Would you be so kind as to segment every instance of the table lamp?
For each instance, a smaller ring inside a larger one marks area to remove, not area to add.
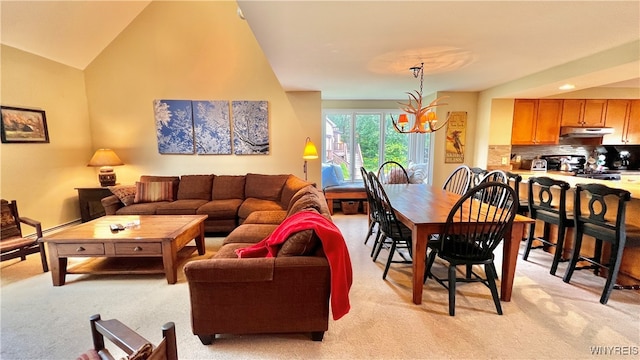
[[[116,175],[112,167],[113,166],[125,165],[112,149],[97,149],[87,166],[96,167],[100,167],[100,171],[98,176],[100,183],[102,187],[110,186],[114,186],[116,183]]]
[[[306,140],[303,154],[304,164],[304,168],[303,166],[305,177],[305,181],[307,181],[307,160],[312,159],[316,159],[319,157],[317,151],[315,144],[311,141],[310,137],[307,137]]]

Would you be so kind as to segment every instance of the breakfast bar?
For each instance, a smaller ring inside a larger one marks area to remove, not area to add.
[[[575,176],[571,173],[556,171],[545,171],[513,170],[512,172],[516,173],[522,176],[522,182],[519,195],[521,199],[527,199],[527,185],[529,177],[538,176],[544,176],[564,181],[570,184],[571,188],[567,193],[567,201],[566,199],[567,212],[572,212],[573,208],[575,188],[575,184],[598,183],[609,187],[627,190],[631,193],[631,200],[627,203],[626,214],[626,224],[640,226],[640,172],[622,172],[619,180],[614,181],[608,180],[593,179]],[[624,251],[621,266],[618,277],[618,283],[625,285],[640,284],[640,248],[639,244],[628,244]],[[567,229],[562,257],[566,259],[570,257],[573,246],[573,229]],[[587,255],[594,250],[594,241],[587,236],[582,248]]]

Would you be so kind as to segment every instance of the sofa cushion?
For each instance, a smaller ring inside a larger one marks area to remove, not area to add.
[[[212,187],[214,175],[182,175],[180,181],[180,185],[178,191],[177,198],[178,200],[189,199],[194,199],[211,200]]]
[[[186,199],[184,200],[178,200],[171,202],[166,203],[159,206],[156,211],[156,215],[195,215],[198,208],[203,205],[207,203],[207,200],[195,199]]]
[[[144,175],[140,176],[140,182],[150,182],[169,181],[173,183],[173,199],[177,199],[177,194],[180,182],[180,178],[177,176],[163,176],[147,175]]]
[[[312,209],[318,212],[318,213],[322,213],[322,206],[321,202],[325,200],[319,196],[319,192],[315,191],[314,192],[314,188],[305,189],[301,189],[300,194],[297,193],[292,199],[292,203],[288,209],[287,217],[304,210],[308,210]]]
[[[243,175],[234,176],[230,175],[216,175],[213,180],[212,195],[212,200],[239,199],[244,199],[245,183],[245,176]]]
[[[120,208],[116,211],[116,215],[155,215],[157,209],[160,205],[168,203],[167,201],[161,201],[157,202],[143,203],[134,204],[126,206]]]
[[[284,221],[287,215],[287,210],[266,210],[264,211],[255,211],[250,214],[243,222],[243,224],[279,224]]]
[[[242,199],[237,199],[215,200],[207,202],[199,207],[196,212],[196,214],[204,215],[208,215],[210,218],[218,220],[221,219],[235,219],[239,208],[242,203]],[[217,175],[216,179],[220,177]]]
[[[245,194],[245,198],[254,198],[266,200],[280,201],[283,187],[289,176],[290,175],[267,175],[250,173],[246,175]]]
[[[305,256],[312,255],[320,242],[320,240],[313,230],[302,230],[291,235],[282,245],[276,257],[287,256]]]
[[[136,185],[119,185],[117,186],[109,186],[108,188],[113,194],[117,196],[120,201],[126,206],[133,204],[135,199],[136,189]]]
[[[246,244],[251,244],[256,243],[262,240],[272,233],[276,229],[278,225],[274,224],[245,224],[237,227],[224,239],[223,244],[242,243],[246,248]]]
[[[294,175],[290,175],[284,185],[283,190],[282,188],[281,202],[283,206],[288,206],[294,194],[295,194],[301,189],[307,186],[312,185],[310,183],[301,179]]]
[[[274,210],[287,210],[277,201],[269,200],[254,198],[246,198],[242,203],[238,211],[238,217],[242,220],[246,219],[251,213],[255,211]]]
[[[222,246],[213,257],[218,259],[221,258],[226,258],[237,259],[238,257],[235,251],[237,249],[243,248],[248,246],[248,244],[246,243],[233,243]]]
[[[159,182],[136,182],[136,190],[134,199],[134,203],[139,203],[163,201],[174,201],[173,194],[174,194],[173,187],[173,182],[165,181]]]

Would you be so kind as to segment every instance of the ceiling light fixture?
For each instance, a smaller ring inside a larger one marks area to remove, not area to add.
[[[414,125],[408,128],[409,120],[407,114],[400,114],[397,121],[391,117],[394,127],[398,133],[429,133],[434,132],[442,128],[448,122],[449,117],[443,122],[439,124],[437,118],[434,108],[440,105],[448,105],[436,103],[447,96],[438,97],[426,106],[422,107],[423,93],[424,62],[419,67],[415,66],[410,68],[413,74],[414,78],[420,77],[420,89],[413,92],[407,92],[409,99],[409,103],[398,103],[403,106],[401,108],[405,113],[412,114],[414,118]]]
[[[564,84],[559,87],[559,90],[571,90],[575,89],[575,85],[571,84]]]

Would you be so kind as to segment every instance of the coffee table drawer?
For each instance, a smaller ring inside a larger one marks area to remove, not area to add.
[[[161,255],[162,251],[161,244],[159,243],[115,243],[115,251],[116,255]]]
[[[58,254],[61,256],[68,256],[99,255],[104,255],[105,253],[104,244],[100,243],[93,243],[89,244],[85,243],[81,243],[75,244],[72,243],[68,244],[58,244],[57,246]]]

